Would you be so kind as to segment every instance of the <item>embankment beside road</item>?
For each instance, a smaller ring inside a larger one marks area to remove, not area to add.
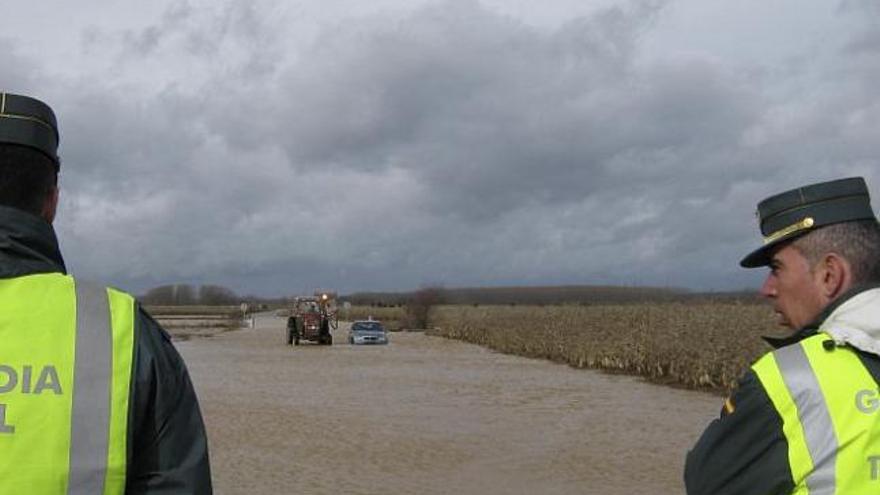
[[[241,328],[244,324],[242,311],[240,306],[215,306],[194,305],[190,306],[144,306],[145,310],[171,335],[174,340],[187,340],[193,337],[209,337],[224,332]]]
[[[732,303],[647,303],[639,304],[583,306],[442,306],[432,309],[432,334],[482,345],[500,352],[561,362],[580,368],[593,368],[642,376],[650,380],[675,386],[723,391],[731,387],[755,359],[769,349],[759,336],[781,334],[767,305]]]

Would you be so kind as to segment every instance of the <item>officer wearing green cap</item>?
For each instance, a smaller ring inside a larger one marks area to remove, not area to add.
[[[760,358],[743,377],[736,392],[725,401],[720,417],[711,423],[686,458],[685,479],[688,495],[761,494],[880,494],[880,227],[871,206],[867,187],[863,178],[849,178],[805,186],[767,198],[757,205],[763,244],[740,261],[745,268],[768,266],[770,270],[760,291],[772,304],[781,324],[793,330],[787,338],[766,339],[776,349]]]
[[[0,344],[0,493],[69,494],[206,494],[212,491],[204,424],[187,370],[166,333],[124,292],[68,276],[52,225],[58,203],[58,125],[51,107],[35,98],[0,92]]]

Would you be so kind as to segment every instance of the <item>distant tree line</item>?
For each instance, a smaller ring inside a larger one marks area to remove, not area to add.
[[[217,285],[206,285],[196,286],[188,284],[171,284],[152,288],[140,297],[141,302],[148,305],[235,305],[241,303],[244,299],[229,288]]]
[[[722,292],[695,292],[678,288],[611,286],[523,286],[468,288],[449,288],[431,287],[431,298],[444,304],[487,305],[545,305],[568,304],[588,305],[601,304],[626,304],[674,302],[707,302],[711,301],[752,303],[761,300],[754,290]],[[345,296],[342,299],[354,305],[381,307],[407,306],[424,295],[425,288],[410,292],[360,292]]]
[[[339,301],[358,306],[424,308],[438,304],[493,305],[621,304],[655,302],[729,302],[752,303],[761,300],[754,290],[722,292],[696,292],[674,288],[612,286],[525,286],[470,288],[445,288],[437,286],[426,286],[414,291],[402,292],[360,292],[339,297]],[[290,306],[295,296],[285,296],[269,298],[250,295],[240,295],[230,288],[218,285],[167,284],[151,289],[139,297],[142,302],[149,305],[235,305],[246,302],[253,307],[272,308],[282,308]],[[417,320],[423,320],[425,316],[420,308],[413,317]]]
[[[150,289],[138,297],[142,304],[160,306],[211,305],[238,305],[243,302],[248,304],[251,308],[262,309],[274,309],[288,307],[292,304],[296,296],[263,297],[248,294],[242,295],[227,287],[213,284],[198,285],[194,284],[167,284]]]

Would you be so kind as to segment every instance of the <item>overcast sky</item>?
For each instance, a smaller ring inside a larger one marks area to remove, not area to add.
[[[713,289],[756,288],[764,271],[739,269],[738,259],[761,243],[754,214],[756,202],[771,194],[812,182],[854,175],[865,176],[880,207],[880,4],[874,1],[764,0],[597,1],[449,0],[152,1],[140,2],[42,0],[5,9],[0,42],[0,90],[37,96],[55,108],[61,126],[62,206],[55,226],[71,272],[135,292],[170,282],[225,284],[240,292],[267,295],[298,293],[320,287],[342,291],[408,289],[427,284],[458,286],[522,284],[631,284]]]

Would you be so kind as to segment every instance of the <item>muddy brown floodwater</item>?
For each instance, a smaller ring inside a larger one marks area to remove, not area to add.
[[[630,495],[635,493],[682,494],[683,457],[704,427],[717,413],[721,402],[716,396],[648,384],[631,377],[610,375],[542,361],[499,354],[477,346],[416,333],[392,333],[389,346],[360,347],[344,344],[347,326],[341,323],[332,348],[310,345],[289,348],[283,343],[284,319],[259,314],[254,328],[176,343],[196,384],[208,430],[215,494],[453,494],[458,495],[563,494]]]

